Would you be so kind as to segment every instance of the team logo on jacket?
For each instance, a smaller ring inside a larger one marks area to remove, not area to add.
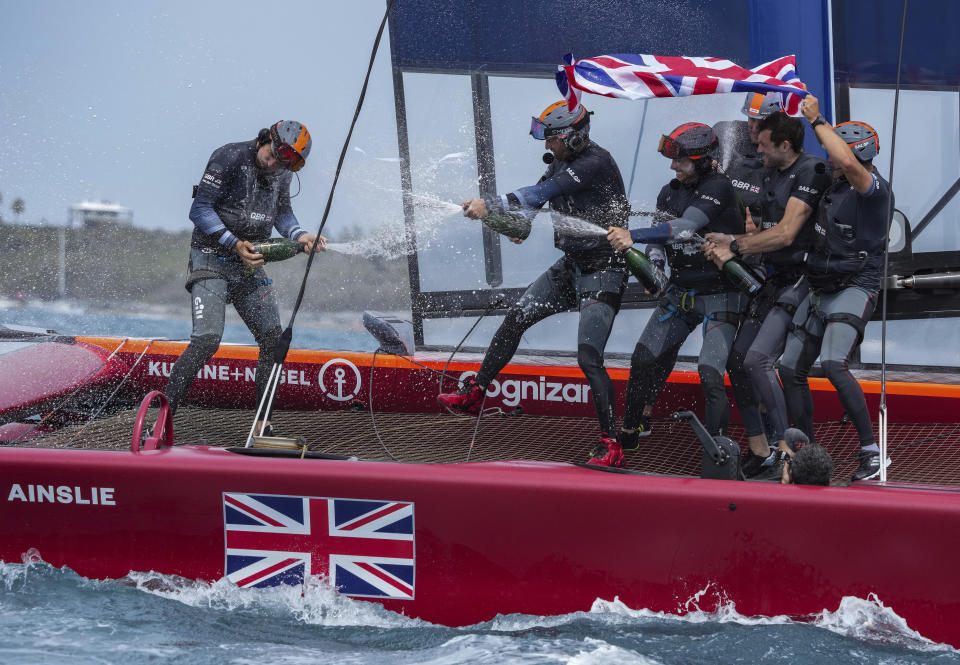
[[[414,504],[410,502],[276,495],[249,494],[226,492],[223,496],[225,543],[225,577],[240,587],[265,587],[302,584],[309,576],[322,576],[342,593],[349,596],[389,599],[413,599],[415,569],[414,544]]]

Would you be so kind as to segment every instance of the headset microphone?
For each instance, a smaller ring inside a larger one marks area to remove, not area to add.
[[[545,152],[542,157],[542,161],[546,164],[552,164],[555,160],[554,154],[550,152]]]

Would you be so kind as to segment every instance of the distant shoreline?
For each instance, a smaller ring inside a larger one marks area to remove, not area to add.
[[[27,301],[23,303],[13,299],[0,297],[0,324],[4,319],[4,312],[8,310],[29,310],[68,314],[89,314],[130,316],[143,319],[189,321],[190,317],[186,301],[181,305],[141,303],[120,303],[110,306],[105,306],[100,303],[88,303],[77,300]],[[352,310],[320,312],[302,310],[297,314],[296,327],[346,331],[363,331],[362,310]],[[387,311],[383,313],[410,321],[412,312],[408,311]],[[230,323],[243,323],[233,308],[228,307],[226,321]],[[284,326],[289,318],[291,311],[281,308],[281,321]]]

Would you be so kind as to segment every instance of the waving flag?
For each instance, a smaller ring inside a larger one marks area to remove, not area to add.
[[[223,493],[226,577],[241,587],[262,587],[301,584],[309,575],[323,575],[343,594],[359,597],[410,599],[414,598],[414,545],[413,504],[408,502],[382,501],[259,494]]]
[[[795,56],[785,56],[752,69],[745,69],[728,60],[708,57],[662,56],[639,54],[622,54],[606,55],[575,61],[571,54],[567,54],[556,75],[557,85],[571,110],[577,105],[582,91],[599,95],[629,99],[643,99],[655,97],[679,97],[693,95],[738,92],[781,93],[781,105],[788,114],[798,117],[801,98],[807,94],[795,71]]]

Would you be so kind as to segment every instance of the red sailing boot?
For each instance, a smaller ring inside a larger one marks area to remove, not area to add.
[[[609,437],[606,432],[602,432],[599,436],[598,441],[591,452],[591,456],[587,463],[600,466],[622,467],[624,462],[623,450],[620,443]]]
[[[452,413],[459,415],[462,414],[475,415],[479,414],[484,397],[484,390],[479,386],[474,377],[470,377],[463,381],[462,387],[455,392],[438,394],[437,399],[438,403]]]

